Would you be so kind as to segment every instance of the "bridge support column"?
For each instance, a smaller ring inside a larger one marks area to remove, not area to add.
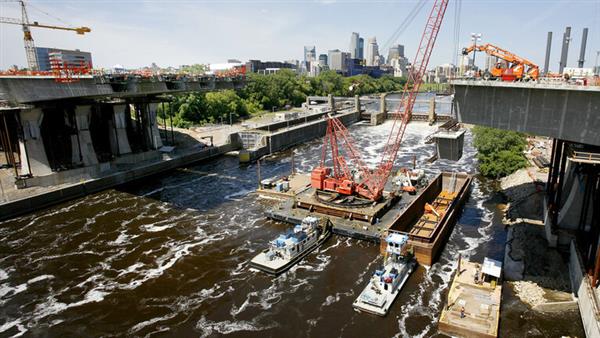
[[[329,94],[328,97],[328,102],[329,108],[331,113],[335,113],[336,110],[335,105],[335,100],[332,94]]]
[[[430,99],[428,115],[428,119],[429,125],[432,125],[436,120],[436,105],[435,96]]]
[[[42,109],[38,108],[20,111],[20,118],[22,126],[23,134],[19,141],[19,147],[21,155],[21,166],[20,175],[42,176],[51,174],[52,172],[45,150],[43,141],[40,130],[40,126],[44,117]]]
[[[359,95],[355,95],[354,97],[354,101],[355,111],[357,114],[358,115],[357,120],[361,119],[360,118],[361,108],[360,98]]]
[[[381,94],[380,99],[380,114],[383,114],[385,120],[386,118],[387,120],[387,110],[386,101],[387,93],[383,93],[385,94]]]
[[[157,113],[158,103],[148,103],[146,111],[146,117],[147,121],[146,126],[147,130],[147,134],[149,138],[149,144],[152,149],[158,149],[163,146],[160,134],[158,127],[157,118]]]
[[[94,149],[90,131],[89,132],[89,127],[91,115],[91,105],[84,105],[82,106],[75,106],[75,117],[78,134],[79,144],[79,149],[81,152],[81,158],[85,166],[89,166],[93,165],[98,164],[98,160]]]
[[[131,153],[131,149],[127,135],[126,126],[125,116],[126,106],[125,104],[117,104],[113,106],[113,129],[110,133],[110,137],[111,147],[113,154],[121,155]]]
[[[372,126],[375,126],[383,123],[387,119],[387,115],[386,98],[387,94],[381,94],[380,99],[380,108],[378,112],[375,112],[371,113],[370,120]]]

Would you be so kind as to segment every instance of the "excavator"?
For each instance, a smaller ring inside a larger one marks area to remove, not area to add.
[[[489,44],[477,45],[473,45],[463,49],[462,54],[467,55],[475,51],[479,51],[484,52],[488,55],[498,58],[500,60],[489,70],[485,70],[482,76],[484,80],[500,79],[503,81],[520,81],[537,80],[539,77],[539,66],[527,59],[518,56],[506,50],[494,45],[487,43]]]

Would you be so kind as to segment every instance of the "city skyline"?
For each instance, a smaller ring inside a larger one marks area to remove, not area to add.
[[[83,37],[70,33],[33,29],[36,46],[89,51],[94,56],[95,66],[108,68],[118,63],[131,68],[149,65],[154,62],[161,66],[173,66],[196,63],[221,63],[228,59],[302,60],[298,46],[315,45],[319,54],[334,49],[348,51],[348,37],[351,32],[359,32],[366,37],[378,36],[382,47],[405,16],[394,13],[406,13],[415,5],[415,1],[401,2],[376,2],[369,5],[378,15],[377,20],[360,20],[364,3],[348,1],[298,2],[275,3],[266,1],[253,2],[252,8],[242,8],[245,1],[219,3],[211,1],[194,2],[178,0],[167,5],[150,1],[130,1],[118,4],[120,11],[98,2],[65,2],[51,3],[39,1],[32,4],[46,12],[56,14],[73,25],[84,25],[92,27],[92,32]],[[572,42],[569,52],[569,64],[574,65],[578,56],[581,32],[585,26],[590,28],[586,58],[586,67],[593,66],[600,43],[600,3],[592,1],[526,1],[519,5],[523,12],[538,12],[533,18],[525,21],[508,17],[502,25],[489,25],[489,8],[493,2],[484,4],[468,2],[463,5],[459,48],[470,44],[470,32],[483,33],[483,42],[493,42],[543,65],[546,31],[554,31],[551,69],[558,69],[560,39],[566,26],[572,26]],[[14,64],[26,66],[21,29],[18,25],[1,25],[0,38],[8,48],[2,48],[0,55],[0,68],[5,69]],[[440,34],[440,42],[432,56],[431,64],[451,63],[454,55],[453,38],[454,19],[452,15],[447,15]],[[409,60],[413,58],[423,26],[426,13],[421,11],[404,32],[393,43],[404,44]],[[0,3],[2,16],[20,18],[18,5],[10,3]],[[29,20],[53,24],[57,20],[32,10]],[[447,14],[454,14],[454,3],[450,4]],[[387,48],[378,52],[387,57]],[[176,26],[170,27],[171,22],[177,22]]]

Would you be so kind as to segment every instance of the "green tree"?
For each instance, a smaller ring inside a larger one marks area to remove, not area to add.
[[[511,174],[519,169],[527,166],[528,162],[523,153],[527,144],[526,138],[523,134],[516,132],[478,126],[475,126],[472,130],[474,137],[473,143],[478,151],[477,157],[479,162],[479,170],[485,177],[496,178],[503,177]]]

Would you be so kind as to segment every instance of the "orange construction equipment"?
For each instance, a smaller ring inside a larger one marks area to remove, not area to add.
[[[462,54],[467,55],[474,51],[481,51],[500,60],[494,66],[491,70],[485,70],[484,74],[482,75],[485,80],[496,79],[501,79],[504,81],[531,80],[537,80],[539,77],[539,66],[527,59],[518,56],[506,50],[491,44],[485,44],[483,45],[473,45],[463,49]]]

